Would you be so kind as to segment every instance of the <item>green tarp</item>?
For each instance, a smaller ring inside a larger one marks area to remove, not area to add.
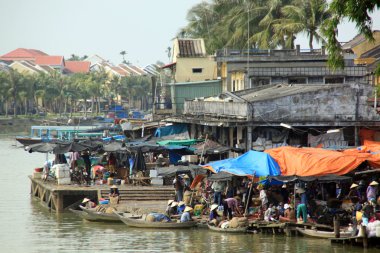
[[[185,140],[170,140],[158,141],[157,144],[159,144],[161,146],[174,145],[185,146],[189,146],[201,141],[203,141],[204,140],[191,139],[187,139]]]

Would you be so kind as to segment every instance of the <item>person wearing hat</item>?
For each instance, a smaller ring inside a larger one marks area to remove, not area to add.
[[[367,200],[369,201],[376,200],[377,193],[378,187],[378,182],[374,181],[372,181],[367,188],[366,192]]]
[[[353,203],[355,203],[362,199],[361,198],[360,192],[358,187],[359,185],[355,183],[354,183],[350,186],[350,190],[348,194],[348,198],[350,198]]]
[[[181,201],[178,203],[177,212],[179,215],[183,215],[181,214],[183,213],[185,208],[186,208],[185,202],[183,201]]]
[[[261,201],[261,206],[263,210],[266,210],[267,209],[268,201],[267,193],[262,184],[261,184],[256,188],[260,191],[259,193],[259,197]]]
[[[302,212],[302,223],[306,223],[307,221],[307,197],[305,189],[301,188],[299,188],[295,191],[300,195],[300,204],[298,204],[297,209],[297,216],[296,214],[297,221],[301,223],[300,217]]]
[[[193,208],[188,206],[184,209],[184,211],[182,215],[181,214],[180,222],[187,222],[192,221],[191,213],[193,210]]]
[[[175,201],[173,200],[168,200],[167,207],[165,211],[165,212],[169,217],[170,215],[171,204]]]
[[[178,202],[173,201],[172,203],[171,201],[170,207],[168,213],[168,214],[170,217],[174,215],[177,215],[178,213]]]
[[[84,207],[89,208],[93,208],[97,205],[88,198],[84,198],[81,205]]]
[[[210,209],[209,224],[211,224],[215,226],[218,226],[219,222],[220,222],[221,218],[217,211],[218,205],[216,204],[212,204],[214,205],[211,205]]]
[[[110,188],[109,199],[110,197],[110,202],[115,202],[115,203],[119,204],[120,196],[119,190],[117,186],[116,185],[112,185]]]

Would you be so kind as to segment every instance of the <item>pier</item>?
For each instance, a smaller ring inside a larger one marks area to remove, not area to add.
[[[29,176],[31,183],[31,195],[35,198],[40,201],[42,205],[51,210],[58,213],[64,212],[74,205],[78,205],[85,197],[93,200],[97,202],[100,198],[104,198],[108,197],[110,185],[93,185],[89,186],[79,185],[58,185],[52,181],[45,181]],[[151,206],[156,206],[160,201],[160,205],[165,204],[167,199],[173,199],[175,193],[172,186],[144,186],[122,185],[118,185],[119,188],[121,203],[134,202],[135,206],[141,204],[148,207]],[[145,203],[151,203],[147,205]]]

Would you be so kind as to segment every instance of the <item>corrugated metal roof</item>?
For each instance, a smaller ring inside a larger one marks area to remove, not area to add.
[[[182,57],[198,57],[206,55],[202,48],[202,40],[200,39],[178,39],[179,49],[179,56]]]
[[[246,94],[239,96],[250,102],[269,100],[273,99],[302,93],[313,92],[325,89],[330,89],[335,87],[342,86],[342,84],[326,85],[327,84],[319,85],[313,85],[307,84],[303,85],[297,84],[291,85],[278,85],[269,87],[265,89],[256,90]]]

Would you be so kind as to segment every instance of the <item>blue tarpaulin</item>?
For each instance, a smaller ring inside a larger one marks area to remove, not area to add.
[[[266,176],[275,176],[280,175],[280,168],[276,161],[267,153],[253,151],[252,150],[236,158],[231,158],[210,163],[202,166],[216,173],[221,172],[225,172],[236,175],[241,176],[255,175],[255,177]]]
[[[180,134],[188,131],[187,129],[187,125],[185,124],[174,124],[176,125],[167,126],[158,128],[155,133],[154,136],[157,137],[161,137],[173,135],[178,134]]]

